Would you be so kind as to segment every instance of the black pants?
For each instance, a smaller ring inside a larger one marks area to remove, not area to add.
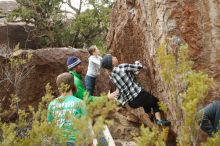
[[[133,99],[134,100],[128,102],[128,105],[133,108],[137,108],[142,107],[144,108],[145,113],[150,113],[152,108],[154,113],[159,112],[160,112],[159,106],[158,104],[159,100],[154,96],[147,92],[143,90],[143,91],[140,92],[137,97]]]

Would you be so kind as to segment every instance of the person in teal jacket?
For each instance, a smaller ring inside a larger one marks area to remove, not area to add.
[[[81,75],[83,70],[83,65],[82,67],[81,60],[77,57],[73,56],[69,56],[71,57],[68,57],[67,62],[67,67],[69,72],[74,78],[74,82],[76,86],[77,90],[73,95],[80,99],[83,99],[86,94],[88,94],[88,98],[90,102],[91,101],[94,99],[94,96],[91,96],[84,86],[83,84],[82,77]],[[110,98],[116,98],[114,97],[118,96],[118,91],[115,91],[111,93],[109,92],[107,96]]]
[[[76,138],[74,135],[77,131],[73,129],[73,118],[79,118],[84,115],[86,114],[85,106],[77,106],[75,105],[79,104],[83,105],[83,101],[80,99],[72,95],[76,92],[76,87],[74,84],[72,76],[70,73],[66,72],[61,74],[57,77],[56,83],[61,93],[61,95],[57,98],[51,101],[48,107],[48,122],[50,123],[55,122],[56,126],[63,129],[62,131],[64,132],[63,135],[66,140],[67,138],[67,146],[75,146]]]

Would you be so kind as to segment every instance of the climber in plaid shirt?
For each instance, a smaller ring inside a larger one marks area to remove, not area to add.
[[[141,64],[140,63],[138,64],[121,64],[114,68],[109,77],[110,77],[110,80],[115,84],[117,88],[120,92],[119,96],[118,97],[118,101],[123,105],[125,105],[129,100],[133,100],[133,98],[137,97],[139,93],[140,93],[142,89],[135,81],[134,71],[135,72],[139,71],[138,70],[143,68]]]
[[[116,87],[118,91],[118,95],[117,100],[119,102],[123,105],[128,104],[130,107],[135,108],[143,107],[145,112],[145,113],[150,114],[152,108],[155,115],[157,125],[166,126],[170,125],[170,122],[166,120],[162,120],[158,103],[158,99],[149,93],[145,91],[142,87],[139,86],[135,79],[135,75],[139,70],[143,68],[142,64],[136,61],[135,64],[126,64],[128,63],[120,64],[118,66],[118,59],[110,54],[109,54],[104,56],[101,62],[102,67],[111,71],[110,76],[109,74],[110,79]],[[107,96],[110,98],[111,100],[111,96]],[[114,95],[112,99],[114,99]]]

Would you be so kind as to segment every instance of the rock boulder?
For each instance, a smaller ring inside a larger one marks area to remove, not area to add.
[[[159,0],[155,1],[143,0],[117,0],[114,4],[111,19],[111,23],[107,39],[108,47],[114,55],[118,58],[121,63],[125,62],[132,63],[136,60],[141,60],[139,61],[149,68],[142,71],[139,77],[139,81],[144,88],[156,96],[168,106],[170,113],[169,111],[166,117],[172,121],[172,129],[177,132],[181,121],[178,118],[175,114],[176,108],[167,99],[166,87],[162,82],[159,73],[159,69],[156,63],[156,50],[162,42],[171,38],[177,38],[183,42],[186,42],[189,46],[189,54],[191,58],[195,63],[194,68],[205,72],[214,79],[214,85],[210,90],[208,95],[201,105],[205,105],[215,99],[220,99],[219,89],[220,85],[220,74],[219,76],[220,68],[219,64],[220,62],[220,24],[220,3],[215,0],[203,0],[199,1],[191,0],[184,0],[180,1],[172,0]]]
[[[45,93],[45,87],[47,83],[50,83],[54,92],[54,96],[58,94],[56,84],[55,86],[56,77],[61,73],[67,71],[66,64],[67,57],[73,55],[78,57],[82,60],[84,69],[83,72],[83,79],[86,73],[88,63],[87,58],[88,60],[88,52],[84,50],[80,50],[69,48],[45,48],[47,49],[31,50],[23,50],[17,54],[14,55],[20,55],[30,53],[32,54],[32,58],[28,65],[31,69],[32,68],[24,80],[23,79],[18,87],[17,86],[16,92],[18,96],[22,99],[22,103],[27,106],[31,103],[33,104],[37,104],[38,102]],[[108,84],[105,84],[105,80],[106,73],[102,72],[97,81],[96,90],[96,95],[100,95],[101,92],[105,92],[109,89]],[[12,93],[16,93],[11,90],[9,90],[10,84],[9,86],[5,86],[5,84],[1,82],[0,87],[0,97],[8,96]],[[6,58],[2,57],[1,56],[1,67],[5,68],[4,67],[4,63],[8,60]],[[5,72],[1,72],[1,75],[3,79],[3,73]]]

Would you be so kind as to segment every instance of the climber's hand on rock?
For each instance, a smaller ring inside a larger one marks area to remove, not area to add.
[[[141,63],[140,64],[140,60],[138,60],[134,62],[136,63],[134,64],[138,64],[142,65],[142,69],[146,70],[147,68],[148,70],[147,66]],[[139,73],[134,73],[136,74],[140,73],[138,72]]]
[[[134,64],[141,64],[139,60],[138,60],[134,62],[136,63]]]
[[[108,93],[107,97],[110,99],[115,99],[116,101],[117,96],[118,98],[119,92],[120,91],[116,90],[113,92],[111,94],[109,90]]]
[[[143,65],[142,66],[144,70],[147,70],[148,69],[147,66]]]

